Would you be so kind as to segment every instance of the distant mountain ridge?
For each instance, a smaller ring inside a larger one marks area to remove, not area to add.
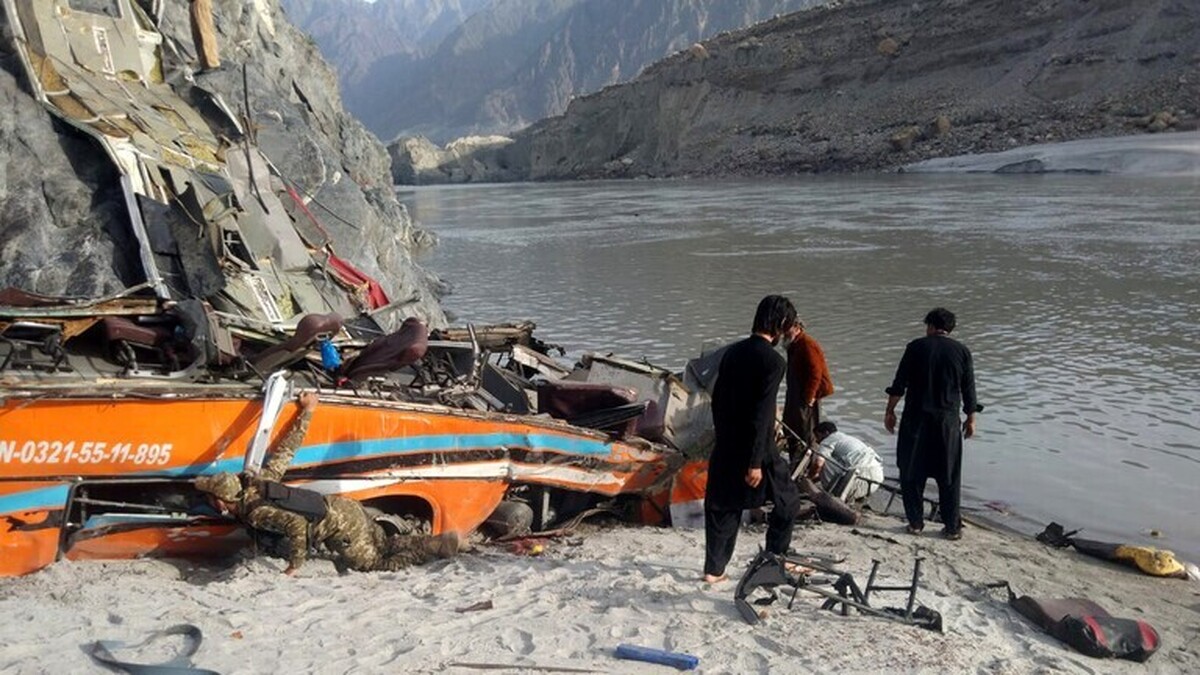
[[[914,4],[884,0],[842,0],[718,36],[654,63],[634,80],[574,99],[564,114],[545,119],[507,138],[456,144],[444,151],[408,141],[390,144],[394,180],[419,183],[697,176],[787,175],[800,173],[890,170],[929,158],[991,152],[1054,141],[1200,129],[1200,4],[1194,0],[1156,0],[1137,3],[1115,0],[929,0]]]
[[[313,37],[324,56],[337,70],[343,88],[357,88],[374,63],[386,57],[399,57],[400,61],[415,59],[433,49],[472,14],[488,4],[492,0],[378,0],[372,3],[365,0],[281,0],[289,20]]]
[[[1107,0],[936,0],[904,4],[889,0],[846,0],[724,35],[657,63],[632,82],[573,101],[566,114],[542,121],[517,135],[502,160],[509,174],[532,180],[643,176],[742,175],[889,169],[932,157],[995,151],[1044,142],[1197,128],[1200,102],[1200,4],[1192,0],[1157,0],[1141,3]]]
[[[825,0],[530,0],[451,1],[417,0],[284,0],[296,22],[312,33],[326,55],[344,73],[343,90],[348,108],[381,138],[422,134],[440,143],[468,134],[510,133],[547,116],[562,113],[573,98],[634,77],[644,67],[669,54],[724,31],[744,27],[777,15],[820,4]],[[384,50],[376,46],[387,41],[380,33],[399,34],[400,29],[388,17],[404,15],[399,6],[423,6],[429,16],[465,16],[465,20],[425,56],[417,48]]]

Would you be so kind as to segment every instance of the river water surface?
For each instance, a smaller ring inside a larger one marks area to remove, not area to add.
[[[565,346],[573,358],[585,350],[609,351],[679,370],[688,358],[747,333],[757,301],[769,292],[789,295],[826,352],[837,392],[825,402],[825,417],[876,446],[894,476],[894,440],[881,428],[885,393],[906,341],[924,334],[921,320],[928,309],[942,304],[958,314],[958,336],[974,352],[980,401],[985,404],[977,438],[966,443],[964,482],[968,509],[1031,532],[1052,519],[1084,530],[1090,538],[1147,542],[1200,560],[1200,180],[1175,178],[898,175],[877,177],[735,182],[622,182],[418,188],[399,192],[419,222],[442,240],[423,262],[454,288],[443,304],[462,321],[535,320],[541,337]]]

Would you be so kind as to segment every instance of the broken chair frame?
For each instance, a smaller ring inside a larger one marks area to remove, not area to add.
[[[881,560],[872,560],[872,568],[865,588],[859,586],[852,575],[810,558],[790,558],[761,550],[740,581],[735,592],[735,605],[741,617],[753,626],[762,619],[747,598],[760,587],[771,591],[767,604],[777,599],[774,588],[787,585],[793,588],[787,607],[792,608],[801,589],[827,598],[821,609],[839,611],[844,616],[848,616],[852,608],[869,615],[941,632],[942,628],[942,616],[937,612],[915,602],[923,558],[914,559],[911,584],[904,586],[875,584]],[[908,592],[905,608],[879,608],[870,605],[870,596],[876,592]],[[806,566],[837,576],[832,582],[832,590],[808,578],[807,574],[792,574],[787,571],[787,564]]]

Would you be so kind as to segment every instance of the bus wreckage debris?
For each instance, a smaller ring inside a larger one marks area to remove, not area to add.
[[[940,613],[915,602],[923,558],[918,558],[914,561],[911,584],[904,586],[876,585],[876,578],[881,561],[874,559],[866,588],[861,588],[851,575],[811,558],[790,558],[762,550],[752,562],[736,588],[734,601],[739,613],[748,624],[755,625],[765,616],[755,606],[769,605],[778,600],[778,587],[789,587],[793,589],[786,608],[792,609],[800,590],[808,591],[826,598],[821,609],[840,611],[843,616],[848,616],[852,607],[862,613],[939,632],[944,629]],[[870,605],[870,597],[873,592],[907,591],[908,595],[905,607],[875,607]],[[768,594],[751,601],[751,596],[760,588]],[[788,569],[805,570],[795,574]]]

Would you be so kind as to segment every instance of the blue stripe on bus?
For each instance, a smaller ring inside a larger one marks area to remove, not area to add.
[[[534,451],[593,456],[611,454],[611,444],[601,440],[545,434],[501,433],[415,436],[348,441],[302,446],[295,455],[292,466],[309,465],[379,456],[506,447],[527,448]],[[0,513],[61,508],[65,506],[70,486],[65,484],[48,488],[41,488],[0,496]],[[190,476],[241,471],[244,463],[242,456],[213,462],[200,466],[192,465],[164,470],[130,472],[128,476]]]
[[[27,511],[57,509],[65,507],[70,488],[68,484],[62,484],[51,487],[37,488],[15,493],[0,495],[0,513],[7,513]]]

